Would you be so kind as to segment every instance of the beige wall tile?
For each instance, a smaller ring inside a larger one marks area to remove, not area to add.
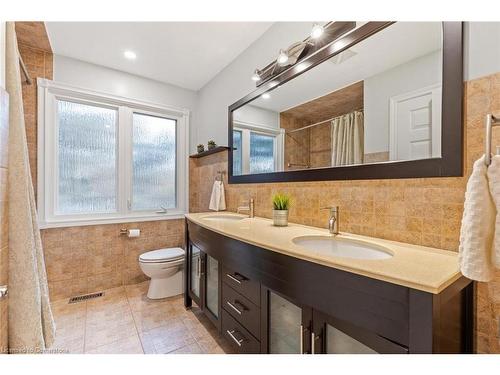
[[[8,352],[8,298],[0,300],[0,354]]]

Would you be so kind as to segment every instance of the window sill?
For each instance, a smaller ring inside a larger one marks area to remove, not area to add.
[[[40,229],[60,228],[69,227],[73,227],[97,225],[102,225],[124,223],[131,223],[153,221],[184,219],[184,213],[176,213],[174,214],[165,214],[141,216],[114,217],[95,219],[72,219],[71,221],[65,220],[44,222],[40,221],[39,226]]]

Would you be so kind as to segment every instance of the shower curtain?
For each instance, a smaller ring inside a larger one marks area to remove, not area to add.
[[[331,125],[331,152],[331,166],[335,166],[357,164],[363,163],[364,151],[364,124],[363,113],[359,111],[355,111],[350,113],[340,116],[332,120]]]
[[[55,326],[50,306],[46,271],[40,233],[38,225],[34,194],[30,171],[24,119],[18,49],[14,23],[8,21],[6,32],[6,88],[10,96],[9,115],[10,119],[9,154],[9,261],[9,352],[14,353],[34,353],[41,352],[52,345],[55,334]]]

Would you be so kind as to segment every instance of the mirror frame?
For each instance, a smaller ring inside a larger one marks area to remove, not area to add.
[[[233,175],[233,138],[233,112],[237,109],[252,101],[264,93],[270,91],[315,67],[325,61],[389,26],[395,22],[368,22],[352,32],[334,41],[323,49],[299,62],[228,107],[228,118],[229,122],[228,131],[228,182],[232,184],[251,183],[345,180],[420,178],[431,177],[456,177],[463,176],[463,134],[464,130],[462,109],[463,105],[463,22],[443,22],[442,95],[442,138],[441,157],[416,160],[387,162],[277,172],[257,174]]]

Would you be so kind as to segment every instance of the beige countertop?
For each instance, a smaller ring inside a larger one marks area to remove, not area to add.
[[[387,259],[361,259],[345,258],[317,253],[299,246],[292,241],[295,237],[304,236],[331,236],[328,230],[291,223],[286,227],[276,227],[272,225],[272,220],[258,217],[250,218],[246,217],[241,220],[208,220],[203,218],[216,215],[229,215],[246,216],[228,212],[206,212],[185,214],[187,219],[205,228],[226,236],[272,251],[319,264],[411,288],[436,294],[461,277],[458,265],[458,254],[454,252],[347,233],[342,233],[335,237],[340,240],[344,240],[364,243],[381,248],[394,255]]]

